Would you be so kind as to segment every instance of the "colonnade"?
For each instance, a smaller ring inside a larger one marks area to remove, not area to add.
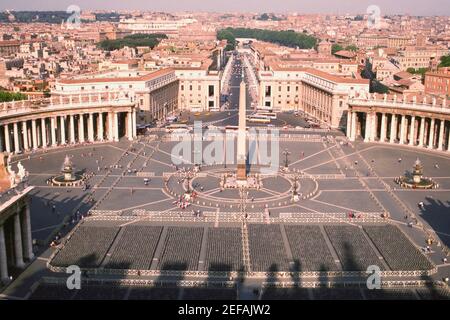
[[[53,147],[61,145],[100,141],[118,141],[121,136],[125,136],[131,141],[136,135],[136,112],[134,108],[129,108],[129,111],[123,112],[119,111],[97,112],[93,111],[76,113],[68,113],[60,115],[49,113],[34,117],[25,116],[11,119],[7,121],[0,121],[0,152],[5,151],[9,153],[25,152],[39,148]]]
[[[362,136],[365,142],[382,142],[397,143],[401,145],[405,145],[422,147],[450,152],[450,117],[443,115],[424,115],[419,113],[415,114],[401,114],[385,112],[379,112],[371,110],[364,111],[349,109],[347,116],[347,136],[351,141],[355,141],[358,136]]]
[[[34,257],[33,250],[31,230],[30,213],[30,207],[29,198],[25,195],[11,206],[0,211],[1,215],[0,224],[0,282],[5,284],[9,282],[10,272],[12,267],[21,269],[25,266],[25,262],[31,261]]]

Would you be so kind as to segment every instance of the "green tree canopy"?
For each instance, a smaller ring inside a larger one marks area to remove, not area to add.
[[[236,38],[253,38],[258,40],[263,41],[280,44],[281,45],[291,47],[298,47],[301,49],[307,49],[314,48],[318,40],[314,37],[303,33],[299,33],[292,31],[278,31],[258,29],[244,28],[227,28],[219,31],[217,36],[219,40],[225,39],[229,40],[233,40],[234,44]]]
[[[442,62],[439,65],[439,67],[450,67],[450,55],[446,55],[448,56],[442,56],[440,60]]]
[[[344,49],[341,45],[337,44],[333,44],[332,47],[332,54],[336,54],[335,53]]]
[[[147,46],[153,49],[157,45],[158,45],[161,39],[167,38],[166,34],[132,34],[134,35],[129,35],[121,39],[111,40],[104,40],[98,43],[99,47],[104,50],[109,51],[120,49],[126,46],[135,48],[138,47],[143,47]]]
[[[8,91],[0,91],[0,102],[6,102],[23,100],[27,99],[27,96],[21,93],[12,92]]]

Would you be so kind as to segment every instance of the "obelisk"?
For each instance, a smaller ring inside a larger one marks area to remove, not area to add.
[[[239,99],[239,123],[238,132],[237,155],[237,181],[247,181],[246,166],[246,86],[242,76],[242,80],[240,84]]]

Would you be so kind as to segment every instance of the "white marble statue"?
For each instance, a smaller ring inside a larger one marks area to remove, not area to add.
[[[7,167],[7,169],[9,176],[10,183],[10,187],[13,188],[17,185],[17,176],[15,172],[12,168],[10,162]]]
[[[28,174],[21,162],[19,161],[17,165],[18,169],[18,173],[17,175],[20,180],[20,181],[24,181],[23,180]]]

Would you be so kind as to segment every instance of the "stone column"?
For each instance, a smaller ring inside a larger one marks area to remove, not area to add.
[[[421,117],[420,125],[419,138],[419,142],[418,146],[421,147],[423,147],[424,143],[425,129],[425,117]]]
[[[127,130],[128,140],[133,140],[133,130],[132,126],[133,122],[132,116],[132,112],[128,112],[127,115],[127,123],[128,127]]]
[[[60,116],[60,123],[61,139],[61,145],[65,145],[66,143],[66,141],[65,120],[64,116]]]
[[[447,141],[448,141],[447,147],[447,151],[450,152],[450,127],[449,125],[448,132],[448,137]]]
[[[365,133],[364,142],[368,142],[371,141],[371,131],[372,133],[371,126],[371,120],[372,118],[370,113],[366,113],[365,129]]]
[[[104,129],[103,114],[101,111],[98,115],[98,127],[97,131],[98,133],[98,137],[99,141],[103,141],[104,139]]]
[[[118,113],[116,112],[115,111],[113,115],[114,121],[113,119],[114,136],[114,141],[119,141],[119,132],[118,117]]]
[[[4,147],[4,144],[3,139],[1,135],[1,133],[0,134],[0,152],[2,152]],[[0,127],[1,128],[1,125]],[[1,132],[1,130],[0,131]]]
[[[41,118],[41,129],[42,141],[42,145],[44,148],[48,145],[47,136],[46,123],[45,118]]]
[[[26,121],[22,121],[22,128],[23,144],[24,150],[28,150],[29,148],[28,138],[27,129],[27,123]]]
[[[351,139],[351,134],[352,126],[351,128],[352,122],[352,113],[349,109],[347,112],[347,117],[346,130],[346,134],[347,138]]]
[[[20,217],[18,211],[14,216],[14,241],[15,259],[15,263],[16,267],[21,268],[25,267],[24,266],[23,255],[22,238],[20,221]]]
[[[351,133],[351,141],[355,141],[356,140],[357,126],[357,112],[352,112],[352,116]]]
[[[133,108],[132,111],[132,129],[134,139],[136,136],[137,138],[137,129],[136,112],[136,108]]]
[[[18,124],[16,121],[13,125],[14,137],[14,148],[16,153],[20,151],[19,137],[18,130]]]
[[[79,116],[79,123],[78,134],[79,142],[81,143],[85,142],[84,131],[84,116],[85,115],[81,114]]]
[[[56,146],[57,145],[56,134],[56,121],[55,117],[51,117],[53,118],[50,118],[51,124],[51,144],[52,146]]]
[[[430,125],[429,142],[427,147],[430,149],[433,149],[434,147],[434,139],[435,123],[435,119],[433,118],[432,117]]]
[[[439,135],[438,142],[438,150],[444,151],[444,132],[445,120],[441,118],[440,123]]]
[[[32,119],[32,137],[33,149],[37,149],[38,147],[38,142],[37,140],[38,136],[36,124],[36,119]]]
[[[70,143],[74,144],[76,142],[75,135],[75,126],[74,115],[70,115],[70,125],[69,123],[70,129],[69,127],[70,133]]]
[[[395,143],[396,138],[397,134],[397,118],[396,114],[392,114],[390,130],[390,143]]]
[[[386,138],[386,131],[387,117],[385,113],[382,113],[381,124],[380,140],[381,142],[385,142]]]
[[[5,146],[6,152],[11,153],[10,137],[9,128],[9,124],[5,124],[4,127],[5,142]]]
[[[5,285],[9,280],[8,270],[7,263],[7,258],[6,247],[4,230],[4,226],[0,224],[0,281],[2,281]]]
[[[108,138],[111,142],[112,141],[114,140],[113,125],[113,114],[114,113],[110,112],[108,114]]]
[[[33,259],[34,257],[33,251],[32,236],[31,230],[30,213],[30,201],[28,200],[22,216],[22,230],[24,250],[24,254],[25,258],[29,261]]]
[[[411,118],[411,122],[409,138],[409,144],[410,146],[414,146],[416,142],[415,127],[415,118],[414,114]]]
[[[416,144],[416,118],[415,116],[411,116],[411,126],[409,129],[409,145],[411,146],[415,146]]]
[[[401,117],[400,131],[400,135],[399,142],[400,144],[404,144],[405,140],[406,126],[406,117],[407,116],[403,115]]]
[[[89,113],[88,118],[88,139],[90,142],[94,142],[94,129],[93,118],[93,114],[91,113]]]
[[[375,111],[372,115],[372,133],[371,135],[372,141],[376,141],[376,139],[378,135],[378,123],[377,114]]]

